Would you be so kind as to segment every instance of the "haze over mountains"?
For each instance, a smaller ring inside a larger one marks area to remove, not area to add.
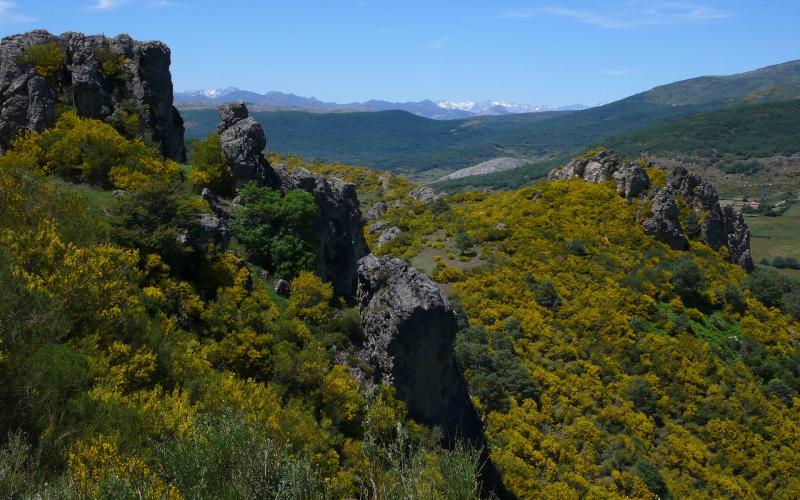
[[[444,100],[438,101],[426,100],[407,102],[396,102],[381,100],[371,100],[363,102],[341,103],[326,102],[313,97],[305,97],[294,94],[273,91],[262,94],[233,87],[219,89],[210,89],[175,92],[174,97],[176,105],[217,105],[239,99],[243,100],[256,109],[291,110],[317,112],[349,111],[374,112],[393,110],[405,111],[422,117],[441,120],[467,118],[475,116],[502,115],[551,111],[569,111],[585,109],[588,106],[578,104],[553,108],[542,105],[523,104],[497,100],[452,102]]]

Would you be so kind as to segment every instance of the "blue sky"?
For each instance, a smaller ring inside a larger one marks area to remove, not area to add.
[[[391,100],[447,99],[457,100],[494,98],[554,106],[576,103],[593,104],[612,101],[661,84],[704,74],[729,74],[800,58],[800,1],[699,0],[695,1],[621,0],[602,1],[470,0],[383,0],[322,1],[294,0],[247,2],[238,0],[0,0],[0,33],[5,35],[41,27],[55,33],[74,31],[112,35],[125,32],[139,39],[161,39],[171,46],[173,78],[176,90],[233,86],[262,92],[276,90],[340,102],[379,98]]]

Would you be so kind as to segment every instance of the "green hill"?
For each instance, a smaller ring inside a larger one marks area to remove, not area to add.
[[[750,105],[739,105],[729,108],[679,119],[663,124],[605,139],[602,144],[612,149],[634,156],[644,153],[656,155],[689,155],[709,158],[730,155],[744,158],[763,157],[780,155],[789,156],[800,151],[800,100]]]
[[[353,113],[253,112],[253,116],[264,125],[270,139],[270,148],[276,152],[297,154],[309,158],[355,164],[412,175],[426,180],[500,156],[513,156],[543,160],[571,154],[611,136],[640,129],[686,116],[722,109],[739,104],[778,101],[800,97],[800,60],[745,73],[719,77],[702,77],[669,84],[599,107],[570,113],[539,113],[442,121],[426,119],[405,112]],[[182,113],[187,123],[187,138],[201,138],[213,131],[218,120],[214,109],[183,109]]]

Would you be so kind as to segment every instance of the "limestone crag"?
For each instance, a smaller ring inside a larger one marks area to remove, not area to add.
[[[737,263],[748,272],[754,270],[750,248],[750,233],[741,214],[729,208],[723,209],[720,204],[717,190],[712,184],[682,167],[670,171],[665,188],[651,190],[648,195],[651,200],[651,216],[642,223],[647,234],[667,244],[674,249],[688,249],[688,238],[682,225],[679,199],[695,212],[701,221],[700,233],[705,242],[716,250],[727,246],[731,262]],[[573,160],[562,168],[551,171],[547,179],[561,179],[580,178],[596,184],[614,179],[617,183],[617,189],[628,201],[641,196],[650,190],[650,180],[644,167],[638,163],[625,163],[615,152],[603,151],[590,157]]]
[[[643,224],[646,234],[668,245],[672,248],[678,250],[684,250],[688,248],[688,240],[684,234],[679,220],[680,210],[675,198],[674,193],[671,188],[664,188],[656,193],[652,201],[652,216],[644,221]]]
[[[455,314],[440,288],[425,275],[401,261],[387,256],[379,257],[370,254],[359,262],[357,299],[366,339],[358,354],[360,358],[374,368],[373,383],[395,386],[399,398],[406,402],[410,416],[421,422],[441,427],[449,437],[459,436],[473,440],[481,436],[481,424],[470,402],[466,384],[455,359],[453,346],[458,326]]]
[[[577,159],[558,169],[551,170],[547,179],[561,179],[580,178],[593,183],[600,183],[612,180],[617,182],[617,190],[624,195],[627,200],[638,196],[650,187],[650,179],[645,169],[637,163],[626,163],[615,153],[611,151],[602,151],[590,157]]]
[[[364,225],[355,185],[335,178],[327,179],[323,176],[298,167],[290,172],[281,167],[275,170],[283,192],[299,189],[312,193],[321,213],[314,223],[318,237],[316,253],[318,258],[316,272],[322,279],[331,282],[335,291],[347,296],[353,296],[356,290],[357,276],[357,262],[369,252],[364,235]]]
[[[173,90],[170,71],[170,50],[165,44],[155,41],[139,42],[124,34],[110,39],[101,35],[90,36],[71,32],[56,36],[42,30],[5,37],[0,43],[0,152],[6,150],[21,130],[41,131],[54,125],[56,104],[62,104],[74,107],[79,116],[103,120],[115,124],[127,117],[138,117],[140,136],[147,142],[159,147],[163,155],[178,161],[185,161],[184,130],[182,117],[173,104]],[[54,68],[53,74],[38,75],[35,65],[27,58],[30,48],[36,46],[56,46],[64,56],[63,66]],[[110,58],[116,61],[115,65],[103,64]]]
[[[359,261],[357,299],[366,339],[357,349],[356,356],[373,369],[371,379],[367,380],[363,373],[358,377],[369,386],[376,384],[393,385],[398,397],[405,402],[409,416],[421,423],[439,428],[443,431],[446,445],[451,445],[458,440],[464,441],[481,450],[483,495],[489,498],[514,498],[503,486],[499,474],[490,460],[481,422],[470,400],[466,382],[455,359],[454,342],[459,325],[457,317],[439,286],[423,274],[400,260],[388,256],[378,257],[370,254]]]
[[[429,187],[419,187],[409,192],[408,196],[412,199],[418,201],[424,205],[428,205],[436,201],[445,197],[445,194],[436,191]]]
[[[236,101],[219,107],[220,122],[217,129],[220,138],[222,154],[231,177],[235,180],[236,186],[240,187],[249,182],[254,181],[262,185],[276,188],[280,188],[280,180],[269,164],[264,154],[267,143],[266,135],[261,125],[253,118],[249,116],[247,108],[243,101]]]

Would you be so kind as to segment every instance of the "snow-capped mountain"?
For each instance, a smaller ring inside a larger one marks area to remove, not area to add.
[[[395,102],[376,100],[341,104],[321,101],[313,97],[307,98],[290,93],[270,92],[262,94],[233,87],[219,89],[209,89],[175,92],[174,97],[175,103],[181,105],[216,105],[238,99],[254,105],[264,106],[273,109],[288,109],[310,111],[326,111],[343,110],[373,112],[391,110],[401,110],[427,118],[438,119],[455,119],[481,115],[500,115],[549,111],[546,106],[537,106],[496,100],[455,102],[445,101],[434,102],[429,100],[410,102]],[[559,110],[570,110],[582,109],[586,107],[570,106]]]
[[[437,102],[438,106],[445,109],[455,109],[468,112],[479,115],[488,114],[496,114],[500,107],[508,113],[523,113],[540,112],[550,110],[545,106],[514,103],[507,101],[490,100],[478,102],[472,101],[453,102],[444,100]]]

